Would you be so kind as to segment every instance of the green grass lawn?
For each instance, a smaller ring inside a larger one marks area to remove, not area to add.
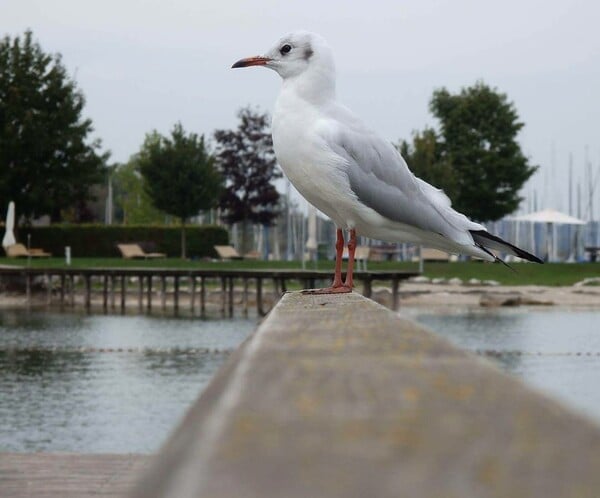
[[[514,271],[500,264],[477,262],[465,262],[461,263],[425,263],[425,276],[433,278],[451,278],[456,277],[466,280],[473,278],[484,280],[494,280],[506,285],[547,285],[551,286],[570,285],[587,277],[600,277],[600,263],[561,264],[561,263],[539,265],[528,263],[512,263]],[[187,261],[176,258],[157,260],[125,260],[118,258],[73,258],[71,268],[103,268],[112,267],[116,268],[137,267],[212,269],[301,269],[300,262],[233,261],[229,262],[197,261]],[[396,270],[417,271],[419,266],[415,263],[383,262],[369,262],[369,270]],[[31,267],[44,267],[61,268],[66,267],[63,258],[51,258],[43,260],[31,260]],[[27,261],[4,258],[0,258],[0,265],[27,265]],[[316,268],[333,272],[333,261],[319,261]],[[311,263],[307,263],[306,268],[311,270],[316,267]]]

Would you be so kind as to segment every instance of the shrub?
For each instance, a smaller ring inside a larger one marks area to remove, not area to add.
[[[40,247],[56,256],[63,256],[65,246],[70,246],[73,257],[119,257],[120,253],[116,247],[117,243],[140,243],[145,250],[165,253],[170,257],[176,257],[181,253],[180,242],[180,226],[134,225],[111,225],[89,224],[74,225],[70,224],[56,224],[48,226],[20,227],[17,231],[17,239],[25,245],[27,241],[27,235],[31,234],[31,247]],[[224,228],[210,225],[200,226],[186,226],[188,253],[190,257],[216,257],[213,245],[228,245],[228,234]]]

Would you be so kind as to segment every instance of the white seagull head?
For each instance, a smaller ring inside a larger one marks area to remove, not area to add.
[[[262,66],[274,70],[285,80],[314,75],[320,79],[324,77],[332,81],[335,77],[335,72],[332,52],[329,46],[321,36],[307,31],[295,31],[281,38],[266,54],[242,59],[233,64],[232,68],[238,68],[252,66]]]

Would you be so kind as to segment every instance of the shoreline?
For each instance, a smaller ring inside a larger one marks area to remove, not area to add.
[[[402,283],[399,290],[400,300],[400,308],[407,307],[412,308],[433,307],[442,309],[446,307],[477,308],[528,306],[546,308],[600,308],[600,286],[538,286],[475,285],[448,283],[425,283],[409,281]],[[25,293],[3,292],[0,296],[0,309],[23,309],[32,308],[61,309],[60,305],[55,302],[48,304],[48,296],[46,292],[37,292],[32,294],[30,303]],[[208,291],[206,307],[208,315],[220,314],[222,299],[220,291]],[[391,288],[383,286],[373,286],[371,299],[388,307],[391,302]],[[126,308],[126,312],[137,311],[147,313],[145,305],[140,308],[136,293],[129,292]],[[184,293],[179,298],[179,313],[183,314],[190,313],[190,297]],[[235,287],[234,298],[236,317],[242,310],[242,289]],[[263,297],[267,309],[274,304],[277,297],[274,292],[265,291]],[[92,312],[102,308],[101,296],[92,295]],[[83,310],[83,303],[77,298],[75,306],[62,306],[63,310]],[[254,292],[249,292],[248,308],[252,311],[255,306]],[[173,311],[173,305],[170,301],[165,308],[167,312]],[[163,312],[157,302],[152,312]],[[120,308],[113,309],[109,307],[108,312],[120,312]],[[362,293],[360,285],[354,292]]]

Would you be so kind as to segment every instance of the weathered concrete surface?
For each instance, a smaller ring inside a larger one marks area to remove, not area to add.
[[[5,498],[84,498],[90,497],[123,498],[130,492],[133,484],[147,465],[149,457],[144,455],[112,455],[108,454],[96,455],[34,453],[0,453],[0,497]]]
[[[486,361],[452,347],[447,342],[359,295],[311,296],[287,294],[249,340],[230,359],[190,411],[137,489],[136,497],[262,497],[362,497],[597,497],[600,493],[600,428],[503,374]]]

